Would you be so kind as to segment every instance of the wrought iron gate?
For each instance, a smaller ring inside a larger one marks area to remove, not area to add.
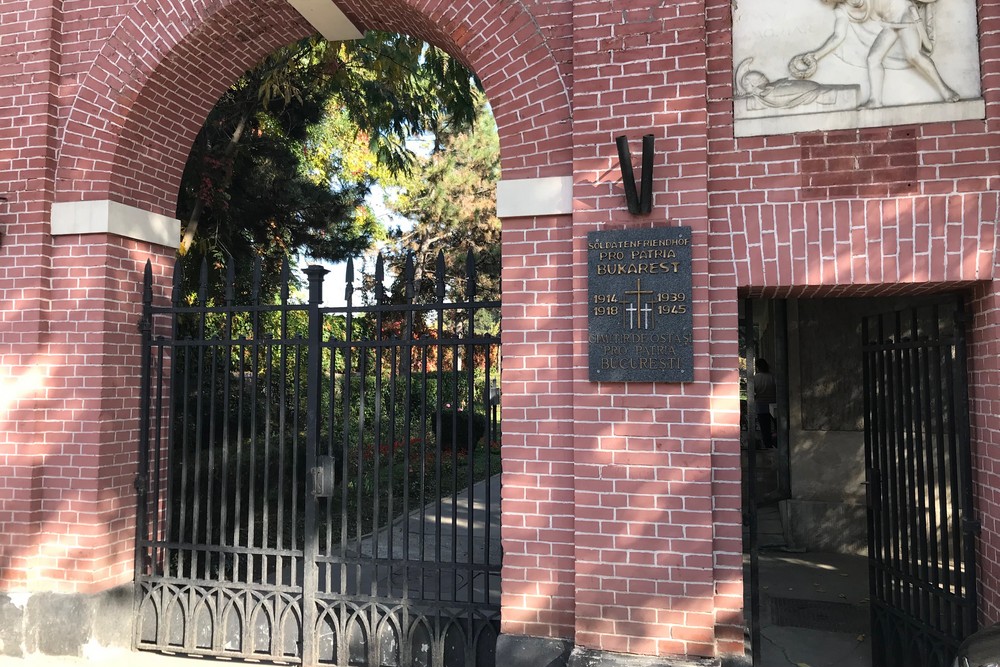
[[[862,324],[871,604],[874,666],[879,667],[949,667],[960,640],[977,629],[975,547],[978,526],[973,510],[963,304],[954,299],[865,318]]]
[[[415,281],[412,262],[406,262],[403,293],[393,300],[383,289],[383,261],[379,257],[369,305],[354,305],[353,268],[348,266],[345,307],[322,308],[323,268],[308,268],[308,304],[291,302],[287,265],[276,302],[263,302],[259,264],[248,281],[238,281],[230,261],[222,296],[210,295],[208,267],[203,264],[196,296],[186,297],[177,267],[171,305],[153,305],[151,268],[147,265],[142,324],[143,354],[136,564],[136,648],[277,662],[368,667],[492,667],[499,620],[499,302],[476,300],[476,271],[470,253],[464,287],[449,287],[440,255],[436,280]],[[427,304],[414,294],[431,292]]]

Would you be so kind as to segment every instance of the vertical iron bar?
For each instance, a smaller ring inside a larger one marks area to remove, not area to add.
[[[377,560],[380,550],[380,541],[379,529],[381,525],[381,494],[382,460],[381,453],[383,437],[382,412],[383,407],[382,400],[383,383],[382,378],[382,367],[383,357],[381,345],[377,345],[374,351],[374,389],[373,424],[374,436],[373,459],[373,483],[372,487],[373,501],[372,535],[373,539],[373,554]],[[383,311],[379,310],[376,319],[377,335],[376,342],[381,342],[383,334]],[[371,595],[378,596],[378,568],[375,564],[371,585]]]
[[[230,459],[230,424],[232,420],[231,407],[231,384],[234,348],[233,339],[233,308],[235,300],[235,267],[231,262],[227,269],[227,281],[225,299],[226,311],[221,343],[224,356],[222,397],[223,403],[222,426],[222,462],[219,540],[220,546],[226,547],[227,541],[227,532],[229,519],[231,494],[228,489],[231,474],[233,470]],[[238,488],[238,482],[233,480],[234,494]],[[235,539],[231,544],[236,545]]]
[[[376,263],[375,291],[377,305],[374,338],[375,347],[374,351],[374,410],[373,414],[374,424],[373,470],[374,478],[372,487],[373,499],[372,537],[373,541],[373,573],[370,589],[372,596],[378,596],[378,587],[379,569],[377,563],[380,546],[380,538],[379,534],[381,505],[380,501],[381,489],[381,451],[383,435],[382,421],[383,361],[382,342],[385,338],[383,305],[385,305],[383,256],[379,253]],[[386,531],[391,533],[391,523]]]
[[[284,503],[287,484],[290,476],[286,468],[287,423],[288,405],[287,401],[288,367],[287,351],[290,344],[288,325],[288,302],[290,274],[288,261],[282,263],[280,290],[279,334],[279,369],[280,373],[278,392],[278,436],[277,440],[278,456],[278,466],[276,502],[276,522],[275,527],[276,549],[280,551],[284,549],[285,511]],[[287,585],[283,577],[284,557],[279,555],[275,563],[276,581],[279,585]],[[290,547],[295,548],[293,543]]]
[[[306,465],[307,471],[316,465],[319,434],[321,402],[322,315],[320,309],[322,299],[323,279],[329,270],[317,265],[311,265],[305,270],[309,284],[308,322],[309,327],[308,350],[308,368],[306,424]],[[313,474],[307,474],[305,481],[305,539],[303,564],[302,661],[304,665],[314,664],[318,658],[315,651],[316,611],[315,597],[318,584],[316,565],[318,550],[316,518],[316,480]]]
[[[179,358],[180,349],[177,344],[180,336],[180,327],[178,309],[181,298],[182,268],[180,258],[176,258],[174,267],[170,317],[171,333],[168,345],[171,353],[170,366],[170,422],[167,427],[166,466],[166,498],[164,504],[165,517],[163,529],[167,543],[177,536],[177,530],[174,503],[177,493],[177,452],[178,442],[176,425],[180,416],[178,408],[183,402],[180,383],[177,376],[181,367]],[[165,548],[162,555],[165,575],[170,576],[174,559],[169,548]]]
[[[460,364],[458,338],[458,310],[456,306],[452,311],[452,325],[456,330],[451,333],[453,342],[451,346],[452,361],[450,373],[454,406],[451,412],[452,419],[451,424],[452,435],[451,444],[451,457],[452,463],[451,478],[451,555],[450,559],[452,580],[451,595],[453,601],[457,597],[458,575],[457,569],[458,559],[458,496],[459,492],[458,473],[459,464],[458,460],[459,438],[462,434],[458,433],[458,417],[461,404],[459,382]],[[466,405],[466,419],[472,419],[469,411],[472,406]]]
[[[429,340],[420,352],[420,392],[422,399],[420,403],[420,465],[419,470],[420,480],[417,486],[417,507],[422,508],[426,507],[427,485],[427,438],[429,434],[427,427],[428,410],[427,401],[427,385],[428,357],[430,356],[432,344]],[[426,548],[427,544],[427,529],[421,522],[420,533],[417,537],[420,549],[417,566],[420,573],[420,599],[424,598],[427,591],[423,563],[427,558]],[[440,400],[435,408],[439,412]],[[438,384],[438,389],[442,386]]]
[[[219,346],[216,341],[210,348],[209,355],[209,408],[207,454],[208,454],[206,481],[206,504],[212,504],[216,498],[213,492],[215,488],[214,480],[216,471],[215,456],[215,438],[217,418],[216,402],[217,361]],[[206,507],[205,516],[206,528],[205,533],[207,546],[212,547],[217,547],[217,540],[213,538],[213,511]],[[206,553],[206,578],[212,578],[213,561],[218,558],[218,552],[210,551]]]
[[[181,430],[180,441],[182,455],[181,462],[177,472],[180,478],[180,495],[178,511],[179,516],[176,541],[182,544],[190,544],[190,539],[187,534],[187,519],[190,512],[188,504],[188,475],[191,468],[191,462],[189,430],[189,420],[191,393],[189,380],[191,373],[191,347],[182,347],[177,350],[183,350],[184,361],[182,372],[182,385],[181,399],[183,403],[179,425]],[[185,578],[185,569],[189,562],[189,553],[185,550],[178,550],[177,576]]]
[[[307,352],[308,339],[304,340],[299,337],[297,345],[293,348],[294,354],[293,364],[295,382],[293,388],[293,422],[295,426],[292,430],[292,445],[290,509],[289,517],[291,525],[290,545],[296,552],[295,561],[291,570],[291,577],[296,586],[302,587],[303,583],[298,571],[304,568],[305,559],[304,554],[304,532],[300,531],[298,518],[304,514],[302,505],[308,502],[303,493],[306,482],[307,464],[303,456],[300,434],[303,424],[303,402],[308,400],[302,391],[303,375],[304,356]],[[298,568],[300,559],[303,564],[303,568]]]
[[[442,535],[442,474],[441,467],[443,462],[442,435],[443,429],[442,396],[444,380],[443,371],[445,347],[443,343],[445,314],[444,305],[445,290],[444,275],[444,258],[443,251],[438,254],[437,263],[436,290],[438,312],[437,327],[437,405],[435,475],[435,494],[437,499],[435,517],[435,563],[442,563],[441,539]],[[436,599],[440,600],[442,592],[442,575],[439,571],[436,577]]]
[[[272,392],[273,379],[272,377],[274,361],[273,346],[269,340],[264,347],[265,358],[264,381],[264,454],[262,463],[263,481],[261,495],[262,521],[261,536],[261,546],[266,549],[271,547],[269,519],[273,506],[271,502],[272,487],[270,478],[271,462],[271,439],[273,426],[271,421],[273,401]],[[262,569],[266,571],[266,567]]]
[[[389,361],[390,371],[389,378],[390,386],[389,391],[388,416],[389,424],[387,464],[387,478],[386,485],[387,493],[386,520],[387,532],[387,556],[389,563],[387,570],[388,581],[385,594],[389,596],[394,596],[392,581],[394,571],[393,562],[395,558],[394,527],[394,472],[396,452],[396,439],[398,435],[396,425],[399,414],[397,384],[398,375],[399,347],[401,341],[395,340],[389,350],[390,357]],[[399,323],[394,322],[394,326]]]
[[[351,436],[350,422],[353,394],[352,390],[353,340],[353,285],[354,277],[352,260],[348,260],[345,279],[345,300],[346,304],[345,325],[345,337],[343,349],[344,377],[344,385],[341,393],[343,430],[342,449],[342,466],[344,478],[341,484],[341,506],[340,510],[341,530],[341,541],[340,552],[342,557],[340,582],[341,592],[346,592],[348,576],[348,566],[343,557],[347,555],[349,534],[348,527],[348,514],[349,500],[347,478],[349,469]]]
[[[249,459],[247,488],[247,572],[248,582],[258,582],[261,555],[256,553],[257,539],[257,500],[262,491],[259,487],[257,464],[257,457],[259,449],[258,434],[259,375],[261,345],[260,334],[260,310],[261,258],[256,256],[253,265],[253,271],[251,301],[251,328],[249,345],[250,359],[249,405],[250,416],[248,450]]]
[[[935,307],[933,325],[935,338],[937,342],[933,368],[932,384],[935,389],[934,398],[934,412],[937,421],[935,434],[938,476],[936,482],[940,521],[939,534],[935,537],[940,547],[940,557],[943,588],[941,592],[942,601],[946,618],[945,627],[949,626],[954,610],[952,583],[952,565],[949,508],[949,467],[950,459],[945,431],[947,403],[946,398],[944,370],[945,359],[950,353],[950,344],[946,344],[941,335],[939,313]]]
[[[917,557],[918,591],[917,607],[920,619],[935,628],[937,625],[930,613],[929,576],[929,543],[928,536],[925,455],[927,445],[923,428],[924,420],[922,363],[925,334],[921,333],[918,313],[915,308],[912,315],[912,333],[915,344],[911,350],[911,424],[913,443],[913,461],[915,465],[915,476],[912,493],[915,500],[916,514]]]
[[[949,470],[948,491],[950,498],[950,514],[949,529],[952,542],[952,561],[950,566],[953,570],[953,600],[952,613],[949,624],[949,632],[954,636],[964,613],[962,602],[965,593],[962,569],[963,561],[963,550],[961,529],[963,490],[960,484],[960,458],[957,431],[958,420],[956,400],[956,378],[957,372],[954,357],[957,353],[955,342],[955,332],[952,331],[949,347],[944,348],[945,371],[943,375],[945,382],[945,397],[948,420],[947,444],[948,448]]]
[[[421,350],[421,392],[422,396],[421,409],[421,437],[420,442],[418,508],[426,508],[426,503],[428,476],[426,462],[427,456],[428,420],[428,372],[429,368],[428,359],[433,345],[429,342]],[[418,564],[420,575],[420,599],[424,599],[426,594],[425,571],[423,564],[427,556],[425,549],[426,545],[426,528],[422,521],[418,538],[419,544],[419,551]],[[440,426],[440,420],[438,419],[435,431],[437,434]],[[440,415],[440,404],[438,399],[437,414]],[[440,387],[438,383],[438,394]]]
[[[972,455],[971,451],[966,339],[966,317],[963,297],[957,297],[954,314],[955,366],[955,426],[958,447],[959,487],[956,491],[962,504],[962,511],[960,517],[964,550],[962,567],[963,595],[963,623],[959,640],[976,631],[978,623],[978,590],[976,574],[976,540],[981,526],[975,515],[975,502],[972,475]]]
[[[924,383],[921,396],[922,401],[924,444],[925,486],[923,492],[926,498],[927,511],[928,563],[928,581],[931,589],[928,610],[928,616],[934,620],[934,627],[941,630],[941,615],[942,611],[941,590],[942,586],[939,549],[938,488],[937,484],[936,451],[940,447],[935,437],[935,421],[940,421],[940,417],[935,417],[933,404],[934,388],[933,374],[939,352],[938,320],[937,307],[932,307],[927,335],[928,343],[922,350],[920,374]]]
[[[200,577],[203,564],[200,550],[196,547],[204,542],[199,540],[200,529],[203,524],[203,513],[201,509],[203,461],[205,445],[203,427],[205,402],[210,399],[210,394],[205,390],[204,377],[206,330],[206,322],[208,306],[207,295],[207,282],[202,283],[203,296],[199,316],[199,322],[196,369],[195,408],[195,430],[193,440],[194,476],[192,482],[192,508],[190,544],[191,548],[191,577]]]
[[[870,605],[869,611],[873,644],[873,658],[877,659],[882,653],[882,634],[879,623],[879,615],[884,597],[885,551],[884,529],[885,507],[882,489],[885,477],[882,462],[883,445],[881,411],[881,380],[883,368],[883,358],[881,352],[882,330],[881,317],[864,317],[863,344],[868,346],[870,377],[865,386],[865,398],[869,404],[865,413],[870,422],[865,424],[866,438],[870,439],[871,451],[871,469],[868,480],[868,510],[872,515],[871,525],[872,533],[869,539]]]
[[[894,515],[896,466],[894,453],[893,384],[893,342],[891,334],[887,333],[886,316],[878,315],[879,352],[881,368],[879,374],[881,390],[878,394],[880,410],[879,436],[881,441],[879,448],[881,455],[880,495],[882,512],[880,518],[882,526],[883,545],[882,560],[882,596],[879,602],[882,614],[879,660],[885,660],[891,645],[887,634],[891,620],[888,610],[898,605],[896,565],[896,551],[898,544],[895,523],[897,519]]]
[[[149,534],[152,541],[151,564],[150,573],[163,573],[163,560],[165,556],[162,543],[166,541],[164,536],[166,517],[162,516],[165,512],[170,499],[164,497],[164,471],[167,466],[164,465],[165,452],[163,446],[163,438],[165,425],[164,410],[165,357],[166,344],[160,342],[157,346],[156,397],[156,408],[153,428],[155,432],[153,450],[152,465],[147,458],[146,469],[147,480],[152,475],[152,529]],[[161,516],[164,523],[161,527]]]
[[[879,532],[879,515],[880,511],[878,485],[879,468],[876,447],[875,428],[879,425],[875,408],[877,402],[872,398],[877,395],[875,384],[878,371],[878,352],[871,340],[870,323],[869,317],[862,317],[862,345],[863,403],[866,474],[866,515],[868,535],[869,614],[873,637],[877,637],[877,604],[880,594],[879,578],[881,574],[878,564],[881,547]]]
[[[901,379],[901,395],[899,420],[902,426],[901,456],[900,471],[903,492],[901,498],[905,519],[903,528],[905,557],[904,564],[905,600],[904,611],[913,618],[920,618],[919,611],[916,605],[918,556],[916,541],[916,525],[915,471],[913,456],[912,400],[913,390],[910,359],[916,331],[910,329],[908,337],[904,334],[903,339],[899,341],[899,372]]]
[[[468,567],[466,576],[467,600],[471,607],[474,589],[475,519],[476,500],[474,495],[475,451],[477,446],[476,427],[477,416],[475,394],[475,360],[474,349],[471,341],[475,336],[476,288],[476,273],[473,253],[470,249],[467,255],[467,283],[466,296],[467,322],[465,334],[466,343],[464,347],[466,374],[466,390],[468,394],[467,427],[465,436],[468,444],[466,465],[467,511],[466,521],[467,525],[466,544],[467,553],[466,562]],[[484,488],[487,499],[490,491],[489,472],[487,469]],[[643,178],[644,183],[646,178],[644,173]]]
[[[242,541],[243,508],[244,478],[245,463],[243,457],[244,420],[245,372],[246,338],[241,334],[238,340],[237,372],[236,385],[236,431],[234,465],[235,476],[233,491],[234,500],[233,545],[239,547],[245,546]],[[233,582],[247,585],[247,564],[242,554],[238,554],[234,558]],[[242,579],[240,573],[240,564],[244,564]]]
[[[407,253],[404,271],[404,282],[405,300],[407,307],[405,314],[404,346],[405,370],[404,376],[405,384],[405,395],[404,456],[402,492],[403,542],[402,548],[403,560],[403,584],[402,597],[405,603],[409,598],[410,523],[409,516],[410,478],[410,468],[413,460],[412,423],[412,380],[414,304],[413,274],[414,270],[412,254]],[[407,646],[411,643],[406,641]]]
[[[333,341],[328,338],[330,359],[327,384],[327,398],[324,406],[327,417],[326,452],[332,459],[337,451],[337,430],[335,426],[335,421],[337,404],[336,377],[336,362],[337,348]],[[344,464],[338,467],[334,462],[334,477],[330,492],[324,503],[324,514],[321,518],[325,535],[325,549],[322,555],[330,559],[335,553],[334,545],[335,535],[335,527],[338,537],[340,530],[333,524],[334,518],[335,490],[338,484],[343,484],[341,470]],[[326,562],[323,593],[332,591],[333,574],[334,562]]]
[[[149,537],[147,529],[148,506],[150,430],[150,417],[149,402],[151,395],[151,367],[152,311],[152,266],[148,259],[144,268],[143,281],[142,312],[139,326],[141,342],[140,383],[138,474],[135,479],[135,488],[137,496],[135,563],[135,571],[137,575],[147,573],[145,559],[147,548],[144,543]],[[142,589],[136,586],[137,597]]]
[[[904,595],[902,574],[905,558],[903,535],[904,526],[902,500],[903,495],[900,465],[900,450],[903,437],[902,430],[900,402],[901,398],[901,384],[899,356],[899,343],[901,335],[900,313],[893,313],[894,323],[892,342],[889,348],[889,368],[891,376],[888,380],[890,409],[888,413],[891,417],[890,428],[888,472],[889,470],[891,499],[890,504],[891,519],[889,523],[892,531],[892,591],[894,608],[902,608]]]
[[[759,549],[758,550],[756,494],[756,469],[754,433],[757,426],[757,417],[752,378],[756,360],[756,341],[754,337],[753,300],[747,299],[745,303],[744,325],[746,370],[747,412],[747,490],[748,538],[749,542],[751,606],[750,612],[751,638],[751,657],[753,667],[762,667],[762,646],[760,612]]]
[[[499,378],[492,377],[493,343],[489,341],[485,347],[485,354],[486,358],[484,380],[486,422],[485,449],[484,453],[486,474],[488,482],[487,492],[485,496],[484,535],[485,543],[483,565],[485,565],[485,576],[482,603],[490,604],[490,589],[492,577],[491,567],[492,563],[491,545],[492,535],[491,525],[492,521],[492,450],[495,437],[495,402],[497,398],[492,391],[493,383],[497,383],[499,392]]]
[[[231,414],[230,404],[233,355],[233,326],[236,282],[235,273],[235,261],[229,256],[226,266],[226,278],[224,296],[224,303],[226,310],[222,333],[221,350],[224,355],[223,370],[222,447],[222,501],[220,505],[220,532],[219,544],[225,546],[227,539],[227,528],[230,495],[227,490],[230,473],[229,458],[229,442]],[[234,494],[238,489],[237,483],[234,479]]]
[[[366,346],[358,346],[359,363],[358,378],[359,382],[358,393],[358,430],[356,444],[358,461],[357,466],[357,480],[355,498],[355,543],[357,562],[355,569],[355,584],[352,590],[359,595],[361,591],[362,574],[361,553],[363,529],[362,516],[362,506],[365,501],[363,488],[365,457],[364,441],[366,429],[366,422],[365,418],[368,364],[368,350]]]

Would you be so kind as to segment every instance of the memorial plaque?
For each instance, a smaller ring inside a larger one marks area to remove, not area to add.
[[[612,382],[684,382],[693,380],[692,256],[690,227],[663,228],[593,232],[588,235],[588,284],[589,376],[591,381]]]

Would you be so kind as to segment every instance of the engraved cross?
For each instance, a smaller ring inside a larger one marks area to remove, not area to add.
[[[635,302],[634,309],[631,303],[628,310],[631,316],[636,312],[645,312],[642,299],[643,295],[650,295],[654,292],[650,290],[643,290],[641,284],[641,279],[637,278],[635,290],[623,292],[627,296],[635,296]],[[630,328],[635,328],[634,318],[630,323]],[[646,316],[646,326],[641,328],[648,328],[648,313]],[[646,304],[647,309],[650,306]]]

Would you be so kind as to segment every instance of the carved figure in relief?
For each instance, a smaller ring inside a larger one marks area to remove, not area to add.
[[[944,82],[931,56],[934,46],[928,18],[931,14],[930,4],[936,0],[916,0],[921,4],[922,10],[911,0],[820,0],[825,4],[833,7],[835,18],[833,32],[818,49],[792,57],[787,68],[796,79],[809,79],[816,71],[818,61],[835,51],[845,42],[850,25],[860,27],[859,33],[866,44],[870,41],[864,61],[869,81],[869,98],[859,106],[866,108],[881,107],[886,65],[891,59],[890,51],[898,44],[902,53],[903,66],[915,69],[935,88],[945,102],[954,102],[960,99],[958,94]]]
[[[766,108],[792,108],[813,103],[824,104],[836,104],[839,91],[854,91],[858,86],[829,85],[799,78],[793,79],[783,78],[771,81],[761,71],[748,69],[754,59],[748,58],[739,63],[735,75],[738,96],[747,99],[749,109],[753,110]]]

